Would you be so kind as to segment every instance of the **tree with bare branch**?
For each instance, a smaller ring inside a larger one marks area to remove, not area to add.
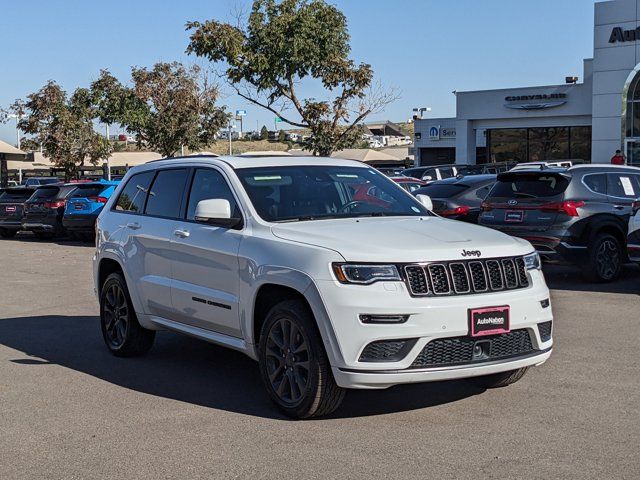
[[[365,63],[356,64],[349,56],[351,51],[346,18],[338,9],[322,0],[254,0],[248,19],[233,25],[212,20],[203,23],[195,21],[187,24],[187,29],[192,31],[187,52],[226,65],[224,76],[241,98],[270,111],[291,125],[310,130],[311,136],[305,147],[315,153],[326,157],[335,151],[355,145],[362,136],[359,126],[367,116],[382,111],[384,107],[398,98],[394,90],[386,90],[373,83],[373,72],[371,66]],[[299,85],[305,80],[320,83],[327,93],[327,99],[302,98],[298,92]]]

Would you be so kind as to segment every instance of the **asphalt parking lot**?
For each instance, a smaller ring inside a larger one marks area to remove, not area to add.
[[[547,268],[555,316],[555,351],[550,361],[511,387],[486,392],[463,381],[395,387],[384,392],[350,391],[341,409],[329,418],[310,421],[291,421],[280,415],[270,404],[260,384],[257,365],[243,355],[171,333],[160,333],[150,355],[140,359],[119,359],[109,355],[101,340],[91,280],[92,247],[72,242],[48,243],[21,236],[0,243],[0,479],[178,478],[498,478],[503,479],[528,478],[638,478],[640,430],[640,356],[635,347],[640,334],[640,268],[626,268],[623,279],[613,285],[588,285],[572,269]]]

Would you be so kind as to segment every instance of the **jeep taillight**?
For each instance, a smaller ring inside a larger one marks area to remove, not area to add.
[[[106,197],[98,196],[90,196],[92,197],[88,197],[88,200],[92,202],[102,203],[103,204],[107,203],[108,199]]]
[[[44,202],[44,206],[45,208],[54,209],[65,207],[67,201],[63,200],[60,200],[56,201]]]
[[[545,204],[539,207],[539,211],[552,212],[563,213],[569,216],[575,217],[579,216],[578,208],[584,207],[585,203],[584,201],[566,201],[562,202],[556,202]]]

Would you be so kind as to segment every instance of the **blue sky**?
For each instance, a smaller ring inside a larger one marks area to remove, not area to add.
[[[373,119],[405,120],[409,118],[413,107],[430,106],[434,117],[450,116],[455,114],[455,99],[451,92],[457,91],[562,83],[567,75],[582,75],[582,59],[592,56],[593,32],[593,0],[333,0],[347,17],[352,38],[352,58],[373,65],[376,78],[400,91],[401,98]],[[204,62],[183,53],[189,40],[183,26],[188,20],[228,19],[238,6],[251,4],[245,0],[110,1],[106,2],[71,0],[3,0],[0,12],[0,57],[5,68],[0,75],[0,106],[6,106],[14,100],[38,89],[49,79],[54,79],[68,90],[87,85],[96,78],[101,68],[106,68],[122,79],[128,79],[131,66],[149,66],[158,61]],[[273,125],[273,114],[243,103],[237,96],[229,94],[220,100],[231,109],[247,109],[246,126]],[[0,139],[15,143],[14,126],[0,124]]]

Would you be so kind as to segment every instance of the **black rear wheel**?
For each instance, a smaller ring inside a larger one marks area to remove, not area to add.
[[[590,281],[599,282],[609,282],[615,280],[620,274],[624,260],[624,255],[619,240],[611,234],[602,233],[595,236],[588,245],[588,262],[584,270],[584,274]]]
[[[4,228],[0,228],[0,237],[5,238],[12,238],[16,236],[17,232],[17,230],[12,230]]]
[[[124,357],[138,356],[147,353],[152,346],[155,338],[155,331],[143,328],[139,323],[131,302],[125,281],[120,273],[113,273],[107,277],[102,287],[100,297],[100,317],[102,334],[106,345],[114,355]]]
[[[276,405],[287,415],[294,418],[308,418],[330,414],[338,408],[346,392],[335,383],[319,332],[312,314],[306,304],[299,300],[288,300],[278,304],[271,309],[262,327],[259,349],[259,361],[262,380],[270,396]]]

